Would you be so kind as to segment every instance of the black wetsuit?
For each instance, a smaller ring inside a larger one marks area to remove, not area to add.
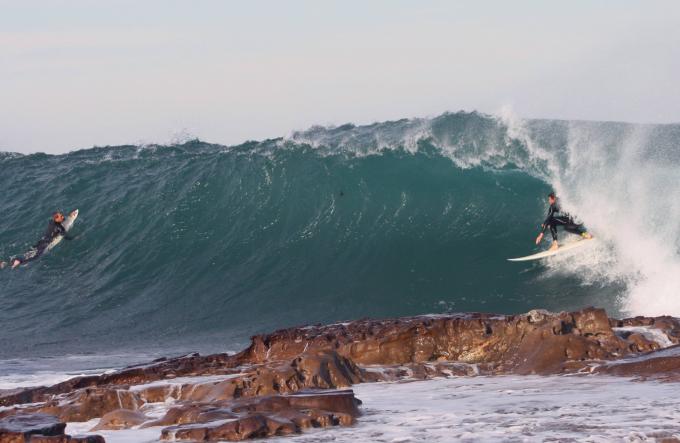
[[[555,203],[551,204],[548,210],[547,216],[542,226],[542,233],[545,233],[546,229],[550,228],[551,235],[554,241],[557,241],[557,227],[562,226],[566,232],[582,235],[587,232],[583,224],[579,224],[575,222],[572,216],[565,212],[562,212],[558,200]]]
[[[59,235],[64,235],[65,239],[69,240],[72,238],[66,235],[66,231],[62,224],[50,219],[48,227],[44,235],[23,257],[17,258],[21,263],[26,263],[38,258],[43,254],[50,243]]]

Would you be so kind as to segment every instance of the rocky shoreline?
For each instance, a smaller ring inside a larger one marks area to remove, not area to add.
[[[231,441],[294,434],[311,427],[348,426],[361,419],[361,402],[350,388],[357,383],[458,376],[509,375],[601,374],[680,382],[680,320],[672,317],[638,317],[621,320],[610,319],[603,309],[587,308],[579,311],[555,313],[537,310],[521,315],[497,315],[476,313],[422,316],[382,320],[358,320],[345,323],[291,328],[253,337],[250,346],[237,354],[191,355],[154,361],[97,376],[77,377],[55,385],[0,392],[0,442],[103,442],[105,438],[95,433],[100,430],[158,428],[158,439],[173,441]],[[67,436],[66,423],[97,421],[87,436]]]

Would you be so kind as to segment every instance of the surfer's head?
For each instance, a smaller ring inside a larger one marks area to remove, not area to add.
[[[65,219],[63,213],[59,212],[55,212],[52,217],[54,221],[58,223],[62,223]]]
[[[550,192],[548,195],[548,199],[550,204],[554,204],[556,201],[556,196],[554,192]]]

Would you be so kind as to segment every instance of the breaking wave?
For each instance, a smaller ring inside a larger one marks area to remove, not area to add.
[[[680,125],[649,125],[516,119],[509,111],[496,116],[460,112],[429,119],[407,119],[364,126],[315,127],[284,138],[226,146],[194,141],[168,146],[126,146],[95,148],[56,156],[0,154],[0,209],[4,215],[0,235],[0,256],[19,255],[38,239],[52,210],[80,208],[80,217],[72,232],[75,236],[35,263],[15,271],[0,271],[0,355],[8,356],[156,346],[237,347],[249,334],[294,324],[335,321],[369,316],[390,316],[452,311],[519,312],[538,307],[556,310],[601,305],[613,313],[680,315],[680,183]],[[539,263],[509,264],[505,258],[530,254],[546,208],[545,195],[554,188],[567,208],[583,220],[599,241],[590,248]]]

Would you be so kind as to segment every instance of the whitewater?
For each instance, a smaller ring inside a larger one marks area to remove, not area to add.
[[[624,123],[518,119],[510,111],[494,115],[461,112],[359,126],[315,127],[280,138],[226,146],[194,140],[172,145],[97,147],[61,155],[0,153],[0,209],[4,215],[0,235],[0,258],[23,254],[40,236],[52,211],[80,208],[80,217],[72,232],[76,237],[24,269],[0,272],[0,359],[17,359],[34,368],[43,364],[33,358],[82,354],[113,355],[148,352],[239,349],[251,334],[293,325],[351,319],[465,311],[516,313],[539,307],[557,311],[592,305],[606,308],[613,315],[680,315],[680,223],[680,201],[674,198],[680,190],[680,125],[644,125]],[[544,196],[555,189],[567,209],[581,219],[599,240],[597,247],[531,264],[507,263],[506,258],[536,252],[533,242],[548,207]]]
[[[674,424],[678,421],[680,401],[663,383],[636,383],[626,378],[581,376],[523,377],[499,376],[358,385],[353,391],[368,405],[359,423],[355,427],[309,430],[298,436],[267,439],[276,442],[316,442],[320,441],[355,442],[358,438],[364,441],[390,442],[565,441],[608,442],[613,441],[635,442],[653,441],[680,436]],[[158,441],[159,427],[141,429],[98,431],[110,443],[150,443]],[[67,424],[67,433],[86,434],[98,423],[97,419],[86,422]],[[146,411],[149,416],[160,417],[170,405],[157,403]]]

